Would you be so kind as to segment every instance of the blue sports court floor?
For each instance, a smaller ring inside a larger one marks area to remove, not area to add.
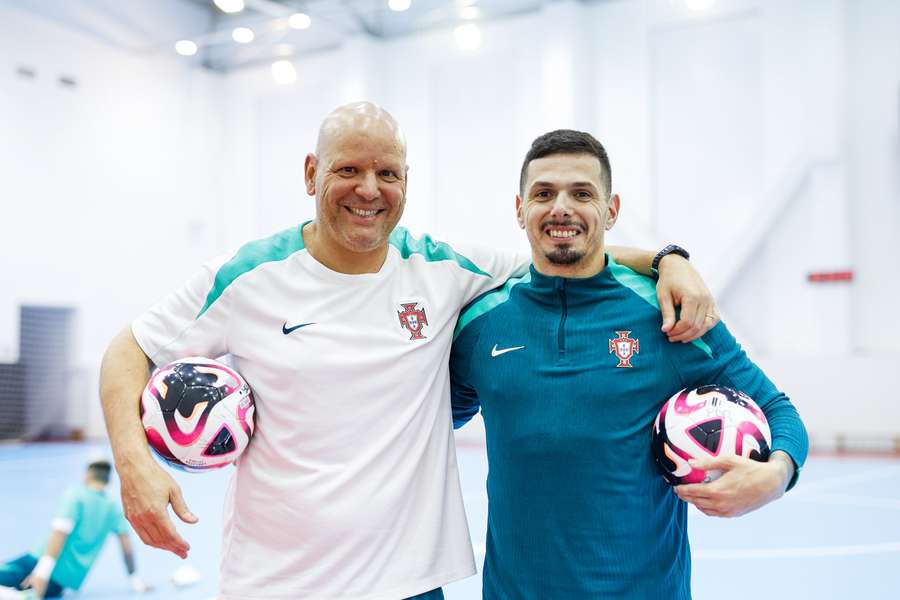
[[[735,520],[712,519],[692,510],[690,525],[694,561],[693,582],[694,600],[835,599],[897,600],[900,596],[900,460],[888,458],[833,458],[812,456],[796,489],[774,504]],[[47,535],[58,499],[65,487],[81,483],[85,462],[103,446],[68,443],[0,446],[0,515],[0,560],[7,560],[36,545]],[[206,600],[215,596],[222,497],[229,472],[198,475],[176,474],[191,509],[202,519],[196,526],[178,526],[193,547],[187,561],[204,575],[199,583],[177,590],[169,581],[171,573],[185,562],[170,554],[143,546],[135,536],[139,574],[157,589],[141,598]],[[483,558],[486,509],[484,490],[486,463],[480,448],[460,448],[459,457],[469,521],[478,560]],[[131,597],[117,541],[111,538],[76,598],[84,600],[117,599]],[[445,587],[447,600],[474,600],[480,597],[480,580],[475,577]],[[110,493],[117,493],[114,479]]]

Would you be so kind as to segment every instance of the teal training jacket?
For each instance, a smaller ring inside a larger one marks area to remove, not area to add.
[[[690,599],[690,564],[686,507],[659,474],[650,451],[650,427],[663,402],[680,389],[715,383],[745,391],[763,408],[773,434],[772,449],[786,451],[800,470],[808,451],[807,433],[793,405],[746,355],[722,322],[694,343],[670,343],[664,335],[653,281],[607,259],[607,267],[593,278],[573,279],[544,276],[534,270],[474,300],[460,314],[450,361],[454,427],[460,427],[481,409],[487,436],[489,510],[482,594],[486,600],[527,600],[616,599],[627,600]]]

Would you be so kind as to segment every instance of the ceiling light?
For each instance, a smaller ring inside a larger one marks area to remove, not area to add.
[[[214,4],[222,11],[230,14],[240,12],[245,8],[244,0],[214,0]]]
[[[284,85],[294,83],[298,77],[293,63],[287,60],[280,60],[272,63],[271,67],[271,71],[273,78],[277,84]]]
[[[238,27],[233,29],[232,34],[232,39],[236,42],[242,44],[247,44],[253,41],[255,36],[254,32],[250,29],[245,27]]]
[[[465,24],[457,27],[454,32],[456,42],[459,49],[469,51],[477,49],[481,43],[481,32],[477,25],[473,24]]]
[[[184,56],[192,56],[196,54],[198,50],[198,47],[196,43],[190,40],[180,40],[175,43],[175,49],[178,54]]]
[[[307,14],[300,12],[292,14],[289,18],[289,24],[291,28],[300,30],[309,28],[311,24],[311,18]]]
[[[716,0],[685,0],[685,4],[688,9],[692,11],[700,11],[705,10],[711,8],[714,4]]]
[[[388,5],[390,9],[399,12],[405,11],[409,9],[411,4],[411,0],[389,0]]]

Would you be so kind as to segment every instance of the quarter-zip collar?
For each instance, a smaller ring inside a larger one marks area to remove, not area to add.
[[[537,271],[533,264],[530,268],[531,274],[530,286],[538,295],[551,294],[555,298],[559,297],[560,290],[564,290],[569,307],[577,306],[586,303],[595,303],[597,299],[597,293],[605,289],[612,289],[618,285],[611,273],[610,266],[617,263],[606,253],[606,267],[600,272],[590,277],[584,278],[573,278],[545,275]]]

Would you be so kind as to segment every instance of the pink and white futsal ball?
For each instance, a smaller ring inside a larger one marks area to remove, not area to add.
[[[254,430],[254,400],[248,384],[234,369],[218,361],[202,357],[187,357],[165,365],[153,373],[142,394],[141,417],[150,447],[162,458],[173,466],[186,471],[204,471],[219,468],[232,463],[246,449]]]
[[[718,385],[706,385],[693,389],[684,389],[675,394],[663,405],[653,425],[651,442],[653,453],[665,479],[671,484],[711,482],[723,474],[718,470],[706,471],[690,467],[688,459],[707,457],[740,456],[763,462],[768,461],[771,445],[771,432],[763,412],[751,398],[742,392]]]

